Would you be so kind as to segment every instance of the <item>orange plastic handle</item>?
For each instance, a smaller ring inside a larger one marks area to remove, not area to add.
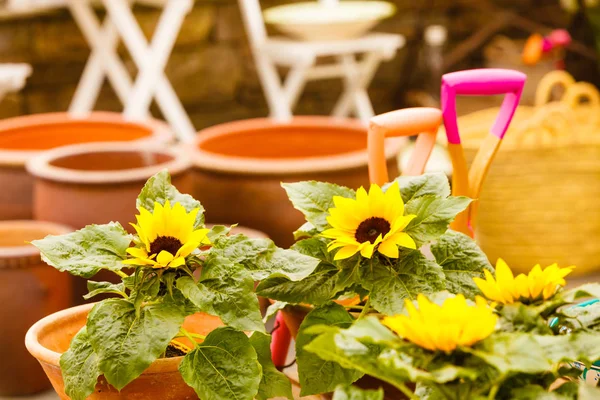
[[[390,112],[373,117],[370,121],[368,136],[368,159],[370,182],[381,186],[389,181],[385,151],[385,141],[386,137],[419,135],[407,170],[403,171],[402,175],[419,175],[423,173],[428,160],[434,146],[438,129],[442,121],[442,113],[438,108],[418,107],[404,109]]]

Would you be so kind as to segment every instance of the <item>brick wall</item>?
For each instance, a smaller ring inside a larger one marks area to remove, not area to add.
[[[266,116],[267,109],[245,36],[237,0],[197,0],[193,11],[188,15],[167,68],[167,74],[197,129],[218,123],[237,119]],[[0,108],[0,118],[24,114],[66,110],[89,55],[88,46],[67,10],[25,19],[0,21],[0,62],[29,62],[34,70],[23,92],[6,96]],[[558,8],[558,0],[435,0],[425,12],[427,21],[445,23],[450,29],[450,48],[493,18],[493,13],[485,14],[481,8],[492,6],[515,9],[539,22],[563,27],[568,21],[566,15]],[[406,84],[399,75],[403,65],[405,51],[393,60],[382,65],[369,91],[377,112],[386,112],[399,106],[398,94]],[[309,84],[298,105],[297,112],[301,114],[328,114],[341,90],[341,83],[334,80]],[[418,6],[426,1],[394,0],[399,12],[377,28],[381,31],[403,33],[411,41]],[[135,8],[136,15],[149,37],[160,12],[154,9],[140,6]],[[98,101],[96,109],[120,111],[121,105],[109,86],[105,85]],[[475,52],[459,67],[467,67],[481,64],[481,52]],[[289,2],[285,0],[261,0],[263,7]],[[134,65],[129,59],[127,66],[131,73],[135,73]],[[525,35],[518,32],[503,32],[513,35]],[[121,53],[127,57],[125,50],[121,47]],[[159,116],[158,110],[154,107],[154,113]]]

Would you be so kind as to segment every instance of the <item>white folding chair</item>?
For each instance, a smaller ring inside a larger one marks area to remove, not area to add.
[[[70,113],[75,117],[85,115],[92,110],[99,94],[105,75],[123,104],[125,118],[132,120],[142,120],[148,117],[151,102],[154,97],[164,116],[181,140],[191,140],[194,136],[195,130],[180,101],[164,73],[165,67],[185,17],[193,6],[193,0],[153,0],[154,4],[163,6],[164,8],[151,42],[147,42],[142,31],[131,10],[132,0],[101,0],[107,11],[107,16],[101,26],[94,12],[92,0],[67,0],[70,11],[91,47],[92,52],[69,109]],[[133,84],[123,63],[117,53],[117,46],[120,35],[138,69],[138,76]]]
[[[346,117],[352,114],[358,117],[365,125],[374,115],[374,111],[366,90],[371,82],[380,63],[394,57],[398,49],[404,45],[405,41],[403,35],[378,33],[371,33],[359,38],[331,41],[300,41],[279,37],[268,37],[260,5],[258,0],[238,0],[242,13],[257,70],[270,111],[270,117],[283,121],[291,119],[293,109],[307,81],[332,78],[342,78],[344,82],[344,90],[331,114],[336,117]],[[317,65],[317,58],[332,55],[337,61],[331,64]],[[284,83],[279,77],[277,66],[290,67]],[[356,59],[358,55],[363,55],[361,60]]]

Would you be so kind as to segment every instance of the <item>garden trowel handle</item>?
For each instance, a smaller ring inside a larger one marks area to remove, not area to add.
[[[412,136],[419,135],[407,170],[403,171],[402,175],[418,175],[422,174],[435,144],[437,132],[442,120],[442,114],[440,110],[435,108],[417,107],[419,108],[409,108],[390,112],[373,117],[370,121],[368,136],[368,156],[370,181],[380,186],[389,181],[384,143],[386,138],[396,136]]]
[[[490,131],[494,135],[499,139],[502,139],[517,108],[526,79],[526,75],[518,71],[503,69],[474,69],[445,74],[442,78],[441,93],[441,104],[445,128],[449,144],[460,144],[460,137],[457,124],[456,101],[456,95],[493,95],[506,94],[499,113]]]

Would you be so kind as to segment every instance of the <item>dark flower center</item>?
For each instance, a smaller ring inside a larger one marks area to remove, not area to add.
[[[168,236],[159,236],[150,244],[150,255],[154,254],[158,255],[162,250],[166,251],[170,253],[174,256],[177,252],[183,245],[180,240],[174,237]]]
[[[379,235],[385,236],[389,232],[391,228],[390,223],[386,220],[382,218],[378,217],[371,217],[361,222],[357,229],[355,233],[355,239],[360,243],[369,242],[373,244]]]

